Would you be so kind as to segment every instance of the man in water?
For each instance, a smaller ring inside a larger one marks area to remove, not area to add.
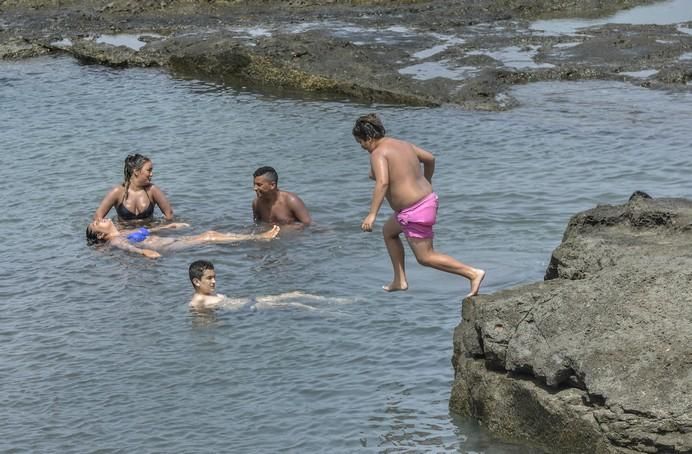
[[[189,276],[195,292],[189,304],[190,309],[199,312],[206,312],[217,309],[239,310],[246,307],[253,310],[277,308],[289,308],[313,310],[314,307],[290,300],[301,299],[324,299],[318,296],[297,292],[284,293],[279,295],[271,295],[254,298],[229,298],[222,294],[216,292],[216,272],[212,263],[205,260],[198,260],[189,265]]]
[[[399,235],[403,232],[418,262],[423,265],[465,277],[470,280],[471,290],[466,296],[473,296],[478,294],[485,271],[464,264],[433,249],[433,225],[435,224],[438,206],[438,197],[433,191],[431,182],[435,166],[435,158],[431,153],[411,143],[385,136],[385,129],[377,114],[368,114],[357,118],[352,132],[355,139],[370,155],[371,170],[370,177],[376,181],[369,213],[362,222],[362,231],[371,231],[385,196],[395,212],[385,224],[383,228],[384,239],[393,267],[394,277],[391,283],[382,288],[387,291],[400,291],[407,290],[408,284],[405,272],[404,248]],[[424,168],[421,173],[421,162]]]
[[[311,217],[303,201],[294,193],[283,191],[278,188],[278,175],[274,168],[267,166],[257,168],[253,175],[254,179],[254,189],[256,196],[252,204],[254,221],[275,224],[294,224],[298,223],[304,226],[311,224]]]

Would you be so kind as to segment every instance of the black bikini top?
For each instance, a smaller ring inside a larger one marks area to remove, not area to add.
[[[138,220],[147,219],[153,217],[155,205],[149,196],[149,192],[145,191],[150,202],[148,206],[141,212],[136,214],[127,209],[122,202],[118,204],[115,208],[118,215],[121,220]]]

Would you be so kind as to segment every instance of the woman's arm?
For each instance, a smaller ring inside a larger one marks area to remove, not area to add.
[[[172,223],[168,224],[158,226],[155,226],[147,229],[151,232],[156,232],[161,230],[172,229],[176,229],[181,228],[190,227],[190,225],[186,223]]]
[[[122,186],[115,186],[112,190],[108,192],[101,202],[94,215],[93,219],[96,220],[105,218],[112,207],[116,205],[122,196],[123,188]]]
[[[156,185],[152,185],[150,191],[154,202],[156,203],[163,214],[165,219],[169,221],[173,219],[174,214],[173,209],[167,198],[163,192]]]

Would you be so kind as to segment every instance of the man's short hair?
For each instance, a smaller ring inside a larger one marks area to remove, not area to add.
[[[214,270],[214,266],[211,262],[204,260],[198,260],[194,262],[189,266],[189,275],[190,281],[194,284],[193,279],[201,279],[203,275],[206,270]]]
[[[278,184],[278,175],[276,171],[273,167],[268,166],[264,166],[259,168],[253,173],[253,177],[263,176],[269,180],[274,182],[274,183]]]
[[[360,116],[356,121],[353,128],[352,133],[355,138],[365,141],[372,139],[378,139],[383,137],[386,135],[386,131],[380,118],[374,112],[369,114]]]

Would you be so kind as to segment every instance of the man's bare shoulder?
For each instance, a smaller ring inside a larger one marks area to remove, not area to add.
[[[297,194],[293,192],[282,190],[280,190],[280,197],[285,200],[292,200],[296,198],[298,198]]]

